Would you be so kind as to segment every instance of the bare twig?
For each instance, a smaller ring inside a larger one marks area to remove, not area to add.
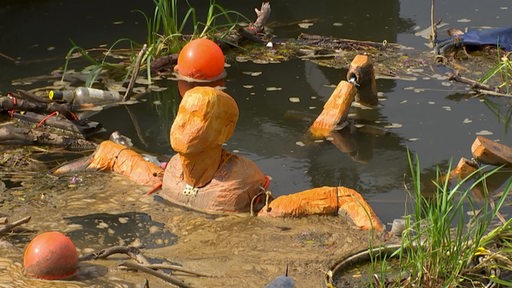
[[[431,38],[431,42],[434,47],[437,37],[437,25],[435,22],[434,12],[435,10],[435,0],[431,0]]]
[[[114,254],[125,254],[138,262],[142,264],[150,264],[148,260],[144,257],[139,249],[135,247],[129,246],[113,246],[115,247],[110,247],[99,251],[84,255],[79,258],[79,261],[86,261],[100,259],[104,259]]]
[[[172,284],[177,287],[183,288],[187,288],[190,287],[189,285],[183,282],[183,281],[161,271],[151,269],[144,265],[139,264],[131,262],[124,262],[120,264],[120,266],[124,266],[129,268],[138,270],[149,274],[159,278]]]
[[[472,88],[485,90],[488,91],[493,91],[497,90],[495,88],[490,86],[468,78],[459,75],[453,74],[448,74],[449,78],[449,80],[451,80],[462,83],[467,84],[472,86]]]
[[[253,24],[251,25],[256,32],[259,33],[263,31],[264,30],[264,26],[268,20],[270,16],[271,11],[270,4],[268,0],[264,0],[266,1],[262,1],[262,4],[260,9],[255,8],[255,12],[257,16],[257,18]]]
[[[449,74],[449,80],[451,80],[462,83],[470,85],[475,92],[482,94],[497,96],[508,97],[512,97],[512,94],[509,94],[498,92],[498,88],[485,84],[479,82],[462,76],[453,74]]]
[[[16,59],[5,54],[0,52],[0,57],[4,58],[14,63],[15,64],[19,64],[20,62],[21,61],[17,60]]]
[[[28,216],[16,221],[13,221],[15,222],[5,224],[1,227],[0,228],[0,235],[10,232],[16,227],[29,222],[31,218],[31,216]]]
[[[143,57],[146,52],[147,48],[147,44],[144,44],[142,48],[138,54],[132,73],[132,75],[129,83],[127,89],[123,98],[123,102],[128,100],[130,99],[130,95],[132,91],[136,78],[137,78],[141,63]]]
[[[490,90],[475,89],[475,91],[481,94],[491,95],[494,96],[511,97],[512,97],[512,94],[510,94],[502,93]]]
[[[195,276],[202,277],[213,277],[213,276],[200,273],[185,269],[180,266],[167,264],[151,264],[149,265],[144,265],[147,267],[153,269],[167,269],[181,272],[190,274]]]

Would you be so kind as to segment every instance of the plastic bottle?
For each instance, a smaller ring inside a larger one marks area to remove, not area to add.
[[[49,92],[49,98],[52,100],[61,100],[70,103],[74,106],[77,107],[88,104],[95,105],[99,105],[111,103],[121,101],[122,97],[119,93],[92,88],[82,87],[78,87],[74,90],[55,91],[53,90]]]

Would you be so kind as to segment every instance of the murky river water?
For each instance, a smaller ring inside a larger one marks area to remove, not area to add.
[[[316,117],[338,81],[345,78],[346,70],[324,67],[298,59],[276,64],[259,64],[235,61],[233,55],[228,55],[226,91],[237,100],[241,113],[235,133],[225,147],[254,160],[261,170],[274,178],[270,187],[275,195],[288,194],[318,186],[339,184],[354,188],[363,194],[385,223],[404,214],[404,176],[408,171],[406,149],[418,154],[425,173],[435,170],[436,164],[446,168],[450,160],[457,161],[462,156],[470,158],[470,146],[478,134],[512,145],[511,126],[491,109],[492,104],[503,114],[511,109],[509,99],[492,97],[486,99],[469,97],[467,87],[434,77],[437,72],[429,69],[417,70],[416,81],[377,79],[381,105],[371,110],[354,107],[351,116],[359,122],[385,130],[386,134],[358,133],[351,140],[356,148],[350,153],[343,153],[329,142],[305,143],[304,136],[310,122],[287,116],[296,111]],[[28,227],[39,231],[58,229],[70,233],[83,252],[98,249],[110,242],[128,244],[141,240],[145,246],[156,245],[147,251],[156,258],[160,256],[217,277],[209,279],[187,278],[192,284],[210,287],[260,287],[271,278],[282,273],[288,263],[292,275],[300,281],[299,287],[320,287],[322,273],[330,263],[363,246],[366,235],[352,230],[340,219],[314,217],[307,219],[272,221],[234,217],[213,218],[169,206],[150,197],[142,197],[142,188],[134,188],[118,177],[102,174],[99,181],[90,181],[89,175],[82,175],[84,180],[76,189],[67,186],[69,179],[43,179],[44,186],[25,186],[13,192],[0,211],[13,217],[31,215],[33,219]],[[85,48],[108,45],[125,37],[144,42],[146,29],[143,17],[132,10],[139,9],[152,15],[153,1],[89,1],[85,4],[77,1],[40,1],[4,1],[0,6],[0,53],[19,59],[18,65],[0,56],[0,95],[19,87],[10,84],[13,79],[47,74],[63,64],[63,57],[71,46],[69,39]],[[278,38],[296,38],[301,32],[361,40],[397,42],[413,48],[411,54],[427,51],[426,40],[414,34],[428,27],[430,20],[430,1],[325,1],[318,3],[311,1],[288,1],[272,3],[271,27]],[[168,143],[168,133],[174,110],[180,98],[175,82],[167,81],[167,91],[150,94],[147,102],[108,110],[91,117],[105,126],[108,133],[117,130],[130,137],[140,149],[168,158],[173,153]],[[509,1],[453,1],[436,1],[436,17],[456,28],[510,25],[511,7]],[[89,269],[99,275],[76,285],[101,287],[111,283],[128,286],[142,283],[142,277],[117,270],[112,262],[104,261]],[[224,8],[234,9],[253,19],[253,10],[260,2],[223,3]],[[21,253],[13,253],[8,261],[0,262],[0,269],[6,267],[23,282],[19,265]],[[117,218],[134,224],[132,232],[116,232]],[[313,25],[304,29],[290,22],[309,19]],[[103,235],[107,242],[93,242],[94,235]],[[11,286],[0,277],[2,287],[22,287],[23,283]],[[46,189],[45,199],[35,187]],[[22,248],[24,239],[12,239]],[[91,216],[104,224],[89,221]],[[155,280],[151,287],[164,284]],[[106,212],[116,214],[108,219]],[[46,285],[32,282],[29,286]]]

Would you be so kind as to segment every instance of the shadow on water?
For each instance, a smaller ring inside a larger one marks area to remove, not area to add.
[[[152,220],[150,215],[143,213],[129,212],[118,214],[98,213],[79,216],[66,217],[65,220],[69,221],[69,226],[78,228],[67,233],[67,236],[71,238],[75,244],[80,247],[98,247],[102,248],[112,246],[128,246],[143,247],[149,249],[162,247],[174,244],[177,237],[165,228],[163,223],[156,222]]]

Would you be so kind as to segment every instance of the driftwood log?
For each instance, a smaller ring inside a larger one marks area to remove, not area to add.
[[[0,227],[0,236],[4,234],[9,233],[15,228],[23,224],[27,223],[32,219],[30,218],[32,217],[28,216],[13,222],[8,224],[7,219],[6,217],[4,221]]]
[[[96,149],[96,144],[81,137],[63,135],[31,128],[19,127],[16,123],[10,122],[0,125],[0,144],[17,145],[47,145],[60,147],[69,150],[76,151]]]
[[[47,114],[50,114],[54,112],[57,112],[62,115],[68,119],[76,119],[76,116],[72,113],[68,104],[63,104],[50,101],[43,101],[43,98],[35,96],[31,97],[27,97],[29,92],[24,91],[24,93],[10,93],[10,95],[5,97],[0,97],[0,111],[28,111]],[[17,90],[20,92],[21,90]]]

